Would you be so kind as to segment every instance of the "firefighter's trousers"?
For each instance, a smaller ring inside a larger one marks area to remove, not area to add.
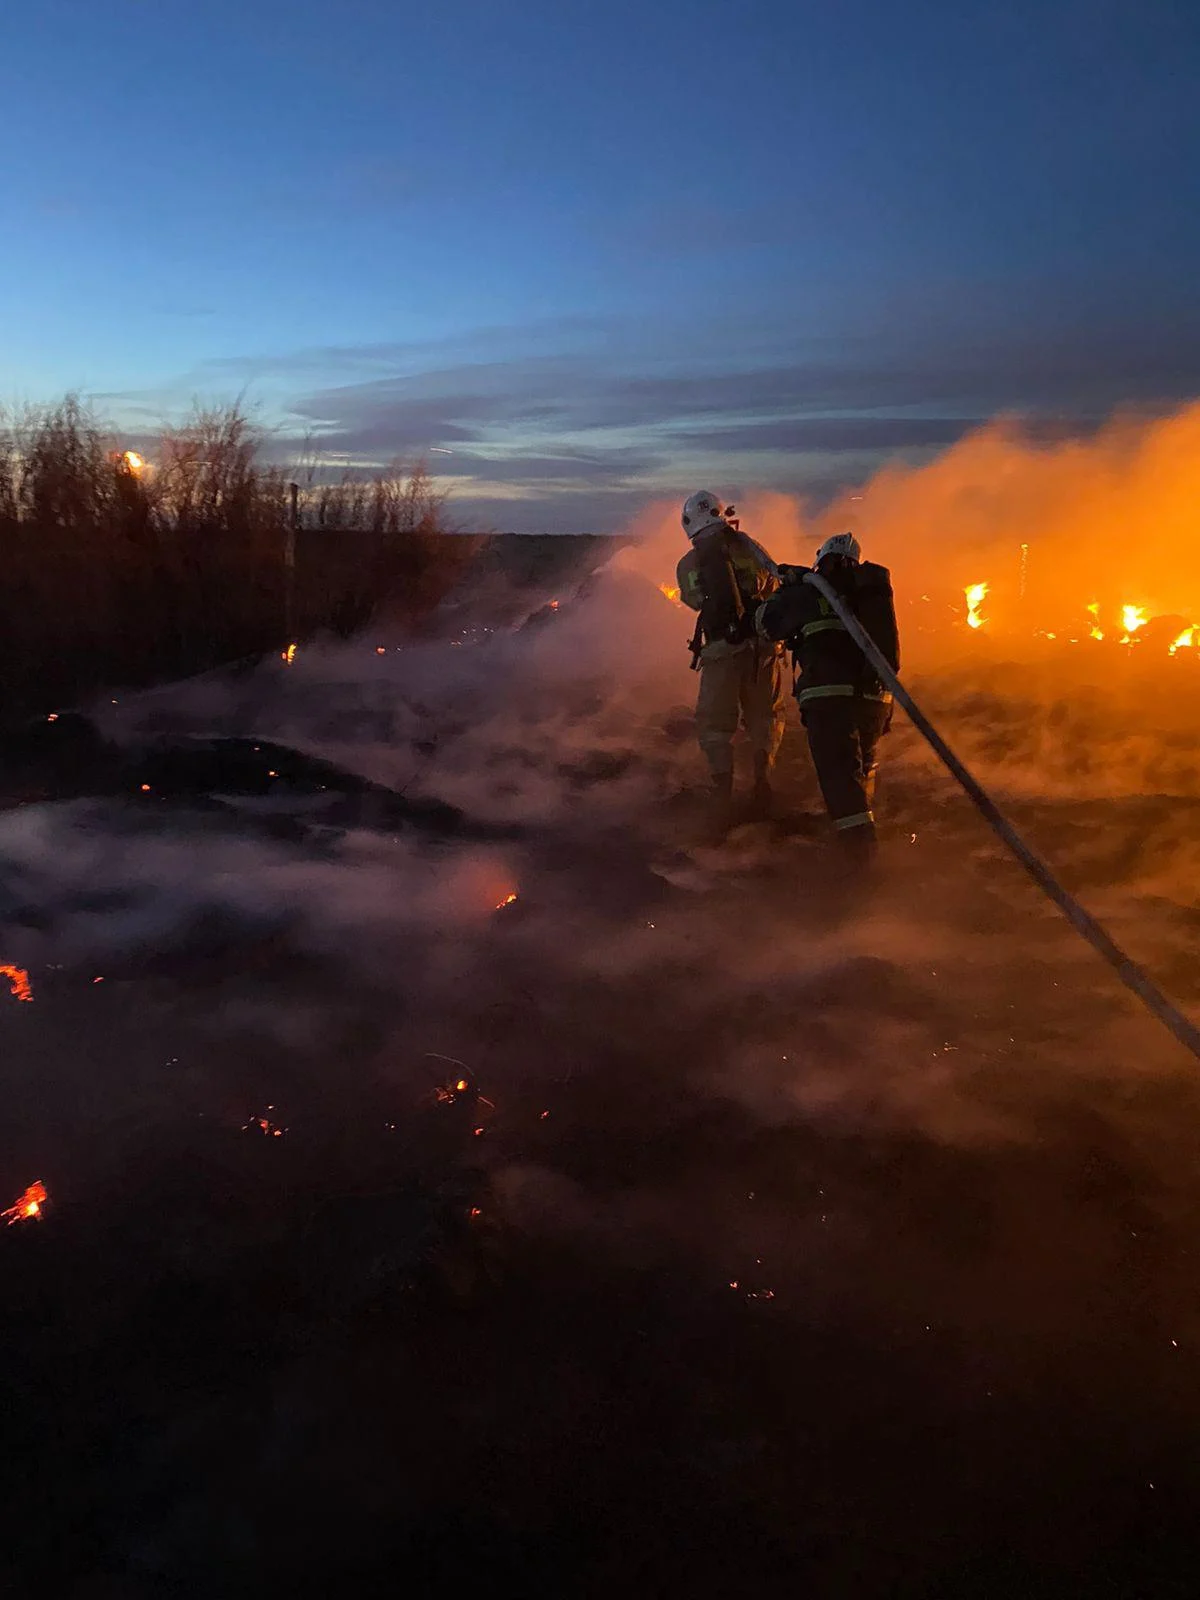
[[[735,648],[724,647],[702,655],[696,717],[698,738],[714,780],[727,776],[733,769],[732,741],[741,720],[755,755],[763,757],[768,768],[773,764],[783,735],[786,698],[782,654],[770,645],[749,642]]]
[[[803,705],[801,712],[820,788],[834,826],[840,832],[862,828],[874,833],[873,805],[878,745],[891,720],[892,704],[856,696],[817,698]]]

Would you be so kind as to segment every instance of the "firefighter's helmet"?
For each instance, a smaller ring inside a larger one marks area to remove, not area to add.
[[[827,556],[840,556],[854,562],[861,561],[861,546],[852,533],[846,532],[828,537],[817,551],[815,564],[818,568]]]
[[[689,538],[693,540],[703,531],[715,523],[725,521],[725,516],[720,499],[710,491],[702,490],[694,493],[687,498],[682,509],[682,525]]]

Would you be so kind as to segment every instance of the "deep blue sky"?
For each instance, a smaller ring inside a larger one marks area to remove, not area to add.
[[[362,463],[442,448],[430,461],[457,481],[462,517],[517,528],[607,528],[648,494],[757,484],[824,492],[896,450],[920,456],[1001,408],[1084,423],[1120,403],[1158,404],[1200,392],[1200,123],[1194,87],[1200,60],[1200,5],[1193,0],[589,0],[439,0],[418,7],[393,0],[38,0],[6,23],[0,80],[8,136],[1,169],[0,348],[7,396],[40,399],[78,388],[125,428],[145,428],[201,399],[246,395],[283,439],[314,432],[329,459]]]

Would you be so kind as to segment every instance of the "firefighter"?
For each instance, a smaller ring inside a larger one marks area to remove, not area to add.
[[[876,836],[873,808],[878,746],[892,719],[892,697],[823,595],[803,581],[806,567],[781,568],[782,587],[761,606],[756,623],[766,640],[787,640],[796,668],[795,691],[822,795],[842,846],[855,858],[868,859],[875,854]],[[851,533],[827,538],[818,551],[814,568],[845,601],[895,671],[899,668],[899,641],[890,574],[884,566],[862,561],[860,545]]]
[[[768,553],[731,520],[733,507],[723,510],[721,500],[706,490],[690,495],[682,510],[682,524],[691,546],[676,567],[681,600],[699,615],[691,644],[693,668],[701,671],[696,715],[699,744],[707,760],[712,780],[711,822],[713,839],[723,838],[733,819],[733,737],[741,720],[753,751],[755,772],[750,815],[765,819],[771,804],[770,777],[783,732],[786,696],[781,645],[760,637],[754,623],[759,606],[779,587],[778,569]]]

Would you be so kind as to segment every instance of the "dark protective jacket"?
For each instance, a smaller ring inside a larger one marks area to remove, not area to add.
[[[697,638],[701,662],[741,649],[756,639],[755,618],[759,606],[778,586],[777,568],[768,553],[750,536],[721,522],[700,533],[678,564],[676,576],[682,602],[700,614]]]
[[[855,697],[888,702],[891,696],[824,596],[802,579],[806,568],[787,568],[784,585],[759,609],[757,626],[765,638],[786,641],[792,651],[797,674],[795,688],[800,707],[822,698]],[[889,569],[877,564],[849,562],[823,573],[844,599],[894,670],[899,668],[899,639]]]

